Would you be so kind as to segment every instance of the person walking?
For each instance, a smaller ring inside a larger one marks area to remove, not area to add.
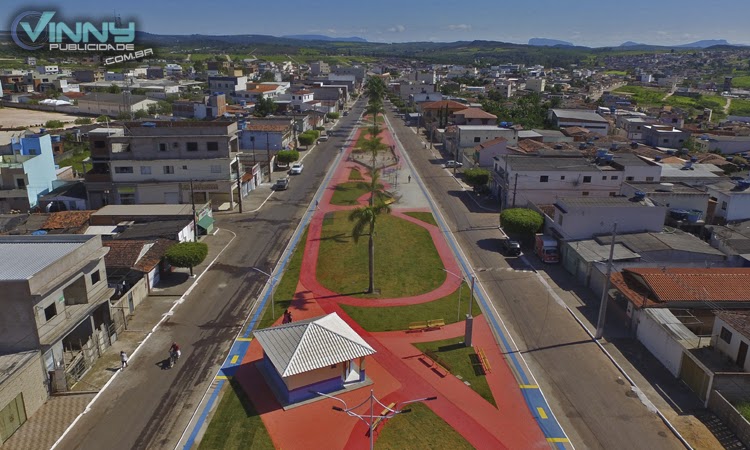
[[[120,353],[121,365],[121,370],[122,370],[128,366],[128,359],[129,359],[127,354],[125,351],[121,351]]]
[[[409,175],[408,175],[408,182],[409,184],[411,180],[411,176]]]

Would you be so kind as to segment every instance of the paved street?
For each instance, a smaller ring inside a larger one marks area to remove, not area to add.
[[[597,449],[670,448],[684,448],[661,420],[642,403],[619,372],[570,314],[546,289],[537,276],[519,259],[506,259],[497,251],[499,243],[498,215],[479,208],[448,171],[443,168],[443,161],[435,150],[425,149],[419,137],[389,112],[390,121],[412,162],[442,211],[450,229],[464,251],[493,304],[508,327],[512,336],[537,379],[559,421],[576,447]]]
[[[217,226],[224,232],[232,232],[237,236],[213,266],[202,277],[195,288],[130,361],[128,369],[115,379],[57,447],[61,449],[143,449],[174,448],[202,397],[224,359],[231,343],[252,308],[254,299],[266,281],[265,277],[248,268],[255,266],[270,272],[283,251],[330,165],[362,110],[360,101],[349,115],[341,119],[334,135],[329,141],[318,145],[304,161],[305,168],[302,174],[293,176],[288,190],[275,193],[258,212],[239,214],[235,212],[217,216]],[[175,368],[165,371],[161,365],[173,340],[182,346],[182,357]]]

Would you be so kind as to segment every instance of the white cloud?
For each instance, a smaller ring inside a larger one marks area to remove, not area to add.
[[[334,34],[338,31],[337,30],[333,28],[329,28],[325,30],[327,31],[325,32]]]
[[[397,25],[387,29],[388,32],[395,33],[400,33],[405,31],[406,29],[407,28],[403,25]]]
[[[472,29],[472,26],[467,24],[451,24],[447,26],[448,29],[452,31],[468,31]]]

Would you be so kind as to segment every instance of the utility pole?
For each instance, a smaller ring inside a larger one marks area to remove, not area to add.
[[[196,215],[196,211],[194,197],[193,180],[191,177],[190,182],[190,191],[192,210],[193,217],[194,235],[194,242],[197,242],[197,237],[198,233]]]
[[[242,188],[241,177],[240,164],[239,155],[236,155],[237,173],[237,183],[238,195],[239,213],[243,213],[242,194]]]
[[[457,166],[459,162],[459,160],[458,156],[461,143],[460,138],[460,127],[458,130],[458,137],[455,148],[455,163],[453,169],[453,173],[454,177],[456,176]]]
[[[269,182],[271,182],[272,166],[271,160],[270,147],[269,133],[270,132],[266,131],[267,150],[268,166],[268,174]]]
[[[617,225],[616,221],[613,226],[609,256],[606,274],[599,312],[595,339],[601,339],[603,334],[604,326],[606,319],[606,311],[608,300],[608,293],[611,274],[612,270],[614,249],[616,240]]]
[[[504,183],[503,190],[503,196],[502,209],[506,209],[508,204],[508,199],[509,183],[507,165],[508,167],[508,155],[505,156],[504,164],[503,179]]]
[[[512,206],[515,207],[516,203],[517,181],[518,183],[518,173],[516,173],[515,176],[514,184],[513,197],[513,202]]]

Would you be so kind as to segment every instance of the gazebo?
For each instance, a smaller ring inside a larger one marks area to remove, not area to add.
[[[259,368],[282,404],[287,405],[304,401],[317,396],[316,392],[331,393],[365,381],[365,357],[375,353],[374,349],[334,312],[324,316],[255,331],[254,335],[264,352]]]

